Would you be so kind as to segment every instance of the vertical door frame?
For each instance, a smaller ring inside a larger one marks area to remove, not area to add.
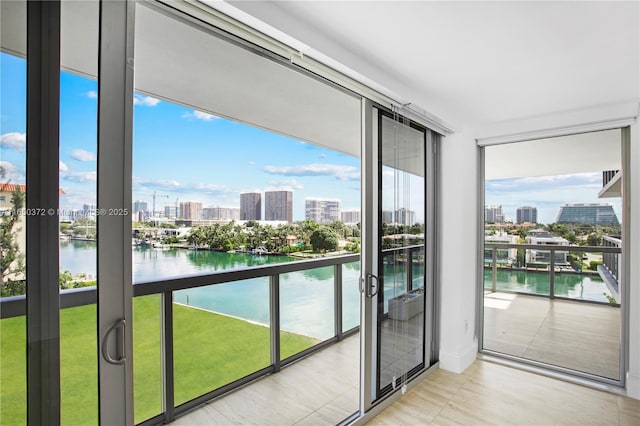
[[[377,237],[378,219],[377,205],[378,201],[378,152],[377,109],[370,100],[363,98],[361,119],[362,127],[361,168],[361,274],[360,281],[361,299],[360,344],[361,359],[360,366],[360,411],[361,417],[371,409],[376,395],[377,331],[374,327],[377,323],[376,312],[377,308],[375,299],[367,296],[365,287],[368,275],[377,273],[378,255],[378,241]]]
[[[101,424],[113,424],[132,425],[134,421],[133,399],[132,276],[131,222],[132,154],[134,21],[135,3],[131,1],[101,1],[99,23],[98,98],[97,235],[98,315],[99,416]]]
[[[59,199],[59,123],[60,101],[60,0],[45,2],[26,1],[27,18],[27,98],[26,211],[34,213],[26,215],[26,249],[27,363],[27,421],[28,425],[43,424],[60,424],[60,354],[59,253],[58,245],[59,231],[58,215]]]

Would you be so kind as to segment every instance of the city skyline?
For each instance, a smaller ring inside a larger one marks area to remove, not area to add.
[[[205,206],[238,206],[240,193],[285,189],[295,191],[295,199],[316,198],[340,198],[342,210],[360,210],[360,159],[308,143],[136,93],[133,148],[132,200],[142,200],[151,207],[153,192],[168,196],[166,200],[156,200],[156,212],[175,204],[175,200],[200,202]],[[60,208],[64,210],[80,209],[82,204],[96,204],[97,154],[96,132],[97,100],[97,85],[96,81],[61,71],[60,154],[60,186],[66,194],[60,197]],[[494,180],[485,181],[485,204],[503,205],[506,220],[516,221],[516,208],[523,205],[537,206],[539,223],[553,223],[560,206],[567,203],[600,202],[596,195],[601,187],[601,170],[590,173]],[[3,104],[0,165],[6,173],[5,180],[18,184],[25,184],[26,148],[26,63],[23,59],[1,52],[0,65],[4,80],[13,82],[3,86],[0,100]],[[299,221],[305,218],[304,203],[298,201],[293,204],[293,221]],[[416,199],[409,206],[416,211],[416,221],[424,222],[423,203]],[[609,199],[618,217],[622,219],[620,200]],[[384,200],[384,210],[390,210],[394,203]]]
[[[538,223],[546,224],[555,223],[559,211],[562,205],[581,203],[611,203],[619,219],[622,220],[621,209],[621,200],[617,198],[599,199],[598,194],[602,187],[602,171],[595,171],[591,173],[586,173],[506,179],[486,180],[485,185],[485,205],[502,205],[505,222],[516,222],[517,208],[523,206],[537,207],[537,217]]]
[[[132,200],[145,201],[151,209],[153,193],[168,195],[167,199],[156,200],[156,211],[163,211],[166,205],[175,205],[175,200],[200,202],[205,206],[238,206],[240,193],[287,189],[296,192],[298,200],[307,197],[340,197],[344,208],[360,209],[360,162],[358,158],[289,137],[139,94],[135,94],[133,151]],[[66,192],[60,199],[60,209],[73,210],[85,204],[96,204],[97,156],[97,81],[62,71],[60,77],[60,185]],[[3,85],[1,96],[2,106],[1,165],[11,183],[25,184],[26,169],[26,63],[23,59],[1,52],[0,65],[4,81],[11,81],[12,85]],[[296,203],[293,207],[293,221],[304,220],[304,204]]]

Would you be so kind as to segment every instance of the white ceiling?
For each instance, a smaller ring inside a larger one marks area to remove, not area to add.
[[[621,169],[621,129],[614,129],[605,131],[595,132],[566,136],[490,146],[485,147],[485,179],[496,179],[547,176],[596,172]]]
[[[640,3],[636,1],[618,2],[510,2],[352,1],[229,1],[233,5],[384,86],[456,126],[497,122],[621,102],[640,101]]]

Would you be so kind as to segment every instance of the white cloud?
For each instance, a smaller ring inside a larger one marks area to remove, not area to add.
[[[67,165],[64,162],[60,161],[59,162],[59,171],[62,172],[67,172],[69,170]]]
[[[97,99],[98,95],[97,91],[93,91],[93,90],[86,93],[86,96],[91,99]]]
[[[77,183],[96,182],[97,180],[97,171],[88,171],[86,172],[64,172],[61,176],[64,180]]]
[[[184,184],[175,180],[164,180],[143,178],[133,176],[133,185],[139,190],[147,190],[151,191],[156,190],[170,192],[189,192],[189,191],[193,192],[216,195],[236,192],[225,186],[207,183],[190,183]]]
[[[220,118],[216,116],[211,114],[196,110],[194,110],[191,112],[183,113],[182,118],[189,119],[193,119],[193,118],[207,122]]]
[[[340,180],[359,180],[360,176],[360,172],[358,168],[354,166],[339,165],[331,164],[307,164],[309,165],[287,166],[264,166],[263,169],[266,173],[287,176],[332,176]]]
[[[24,152],[26,145],[26,133],[11,132],[0,135],[0,147],[11,149],[18,152]]]
[[[270,186],[277,188],[282,188],[290,190],[300,190],[305,189],[303,185],[295,179],[289,179],[287,180],[272,180],[267,182]]]
[[[3,183],[9,182],[14,183],[23,183],[25,179],[25,175],[23,170],[20,170],[17,166],[12,163],[5,161],[0,161],[0,177]]]
[[[134,105],[148,106],[153,107],[160,103],[160,100],[157,99],[149,96],[145,96],[137,94],[135,95],[134,96]]]
[[[97,160],[96,159],[95,154],[92,153],[88,151],[81,149],[76,149],[71,152],[71,157],[76,160],[84,162],[93,161]]]

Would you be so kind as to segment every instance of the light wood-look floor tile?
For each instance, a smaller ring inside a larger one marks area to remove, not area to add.
[[[372,425],[581,425],[640,425],[640,401],[581,386],[492,363],[478,360],[467,371],[459,375],[441,370],[436,371],[368,423]]]
[[[484,348],[490,350],[615,379],[619,379],[620,337],[620,309],[612,306],[560,300],[551,300],[547,298],[503,293],[486,293],[485,298],[484,323]]]

